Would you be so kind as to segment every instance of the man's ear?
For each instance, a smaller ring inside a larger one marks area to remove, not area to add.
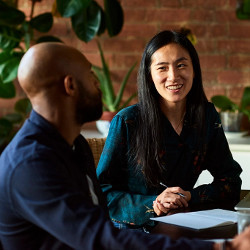
[[[69,96],[74,96],[77,88],[76,87],[76,83],[74,79],[71,75],[67,75],[64,79],[64,87],[66,94],[71,95]]]

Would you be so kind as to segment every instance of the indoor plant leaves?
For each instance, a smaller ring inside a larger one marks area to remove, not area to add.
[[[16,92],[15,91],[15,87],[13,83],[11,82],[3,84],[1,80],[0,81],[0,98],[11,98],[15,97]]]
[[[6,4],[2,1],[0,0],[0,24],[3,25],[11,25],[15,26],[21,24],[25,19],[25,14],[21,11],[13,7],[11,7]]]
[[[0,26],[0,48],[3,50],[10,50],[16,47],[17,47],[20,42],[22,38],[22,32],[14,28],[11,28],[7,26]]]
[[[106,20],[106,25],[108,32],[111,37],[116,35],[121,31],[123,24],[123,11],[120,4],[117,0],[104,0],[104,7],[106,15],[105,14]]]
[[[60,14],[64,17],[70,17],[76,14],[83,9],[87,7],[88,7],[91,2],[91,0],[57,0],[57,8]]]
[[[48,32],[51,28],[53,24],[53,17],[51,13],[44,13],[42,14],[37,16],[31,19],[30,22],[31,27],[41,32]]]
[[[4,63],[0,65],[0,74],[2,77],[2,81],[3,83],[7,83],[14,80],[16,78],[17,74],[18,67],[23,54],[24,53],[14,53],[9,55],[11,56],[10,57]]]
[[[73,28],[77,36],[82,40],[86,42],[88,42],[94,38],[99,30],[100,25],[101,21],[101,9],[99,5],[96,2],[92,1],[90,5],[86,8],[82,10],[75,15],[71,17]]]

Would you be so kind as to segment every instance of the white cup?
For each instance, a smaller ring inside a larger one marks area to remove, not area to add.
[[[237,213],[238,229],[238,233],[242,233],[240,232],[244,231],[244,229],[250,225],[250,211],[238,211]]]

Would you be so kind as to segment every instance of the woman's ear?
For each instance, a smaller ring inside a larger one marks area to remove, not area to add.
[[[76,83],[74,79],[71,75],[67,75],[66,77],[65,75],[64,82],[64,88],[67,95],[73,96],[75,95],[76,87]]]

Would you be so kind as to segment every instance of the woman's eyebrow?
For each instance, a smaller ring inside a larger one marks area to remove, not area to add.
[[[177,63],[181,61],[187,60],[189,59],[185,57],[181,57],[179,58],[174,62]],[[153,66],[165,65],[169,65],[169,62],[158,62],[158,63]]]
[[[176,62],[185,61],[183,60],[188,60],[188,58],[184,57],[180,57],[182,58],[177,59]]]

